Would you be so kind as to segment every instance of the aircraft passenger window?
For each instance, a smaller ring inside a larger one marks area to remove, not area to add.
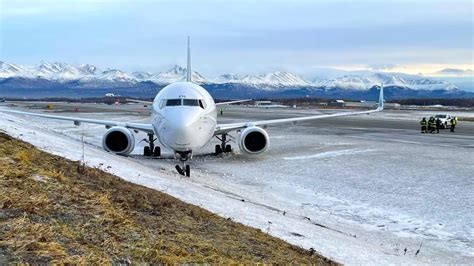
[[[166,106],[181,106],[181,99],[168,99],[166,103]]]
[[[199,101],[196,99],[183,99],[183,105],[186,106],[199,106]]]

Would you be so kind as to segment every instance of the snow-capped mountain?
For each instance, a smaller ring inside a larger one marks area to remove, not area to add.
[[[220,75],[213,80],[212,81],[216,83],[234,83],[239,82],[242,78],[240,75],[232,73],[226,73],[228,74],[224,74]]]
[[[26,75],[28,71],[23,67],[19,65],[12,64],[1,61],[0,62],[0,78],[6,78],[14,76],[21,76]]]
[[[176,65],[173,67],[165,72],[160,72],[156,73],[144,81],[148,80],[158,84],[168,84],[179,81],[184,81],[186,80],[187,72],[186,68],[181,67],[181,66]],[[193,81],[193,82],[200,83],[206,83],[207,79],[196,71],[193,71],[191,77]]]
[[[250,74],[242,76],[233,73],[225,74],[221,75],[211,81],[215,83],[223,84],[224,83],[238,83],[247,85],[260,86],[285,87],[310,86],[311,84],[299,76],[295,74],[288,72],[280,72],[278,71],[265,74]]]
[[[312,83],[319,87],[332,88],[342,88],[354,90],[367,90],[377,85],[384,84],[384,86],[395,86],[409,88],[417,90],[421,89],[432,90],[444,89],[449,90],[458,89],[455,85],[442,80],[430,79],[414,75],[400,74],[376,73],[372,73],[367,75],[346,75],[338,78],[326,80],[319,80]]]
[[[137,82],[136,78],[135,78],[120,70],[116,69],[109,69],[104,71],[99,75],[94,77],[100,80],[112,82]]]
[[[100,71],[96,66],[88,64],[83,64],[85,65],[81,65],[78,67],[76,68],[84,75],[94,75],[100,72]]]
[[[401,89],[424,90],[443,90],[447,91],[458,90],[456,86],[446,81],[399,73],[384,73],[367,71],[343,72],[338,77],[335,72],[328,79],[321,76],[314,78],[303,78],[294,73],[279,71],[262,74],[253,74],[241,75],[229,73],[212,78],[207,78],[194,70],[192,76],[193,82],[204,84],[220,86],[228,85],[252,88],[256,91],[277,92],[302,89],[309,90],[324,89],[328,90],[333,89],[359,91],[369,90],[377,85],[393,86]],[[108,69],[103,71],[95,66],[88,64],[76,66],[57,62],[52,63],[44,62],[35,66],[24,66],[0,61],[0,79],[13,78],[22,78],[24,83],[31,79],[29,87],[34,87],[37,80],[59,83],[74,83],[84,87],[98,88],[102,86],[113,87],[131,87],[141,83],[155,84],[161,86],[180,81],[186,80],[186,68],[177,65],[164,72],[138,72],[128,73],[118,69]]]
[[[100,72],[95,66],[91,65],[87,65],[74,66],[64,63],[54,62],[56,63],[42,62],[41,64],[34,66],[23,66],[4,62],[0,61],[0,78],[18,77],[27,78],[41,78],[53,80],[77,80],[82,78],[85,76],[90,76],[98,74]]]
[[[55,62],[56,63],[52,63],[44,62],[39,65],[34,69],[30,67],[29,71],[36,76],[46,78],[64,80],[72,80],[81,78],[85,74],[77,68],[68,64]]]
[[[134,73],[130,74],[138,80],[148,80],[152,75],[153,77],[153,73],[144,71],[135,71],[137,72],[132,72]]]

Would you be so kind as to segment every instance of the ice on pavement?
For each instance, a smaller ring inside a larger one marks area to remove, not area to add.
[[[345,155],[352,155],[360,153],[369,152],[375,150],[367,149],[363,150],[359,149],[349,149],[345,150],[331,151],[319,153],[304,156],[284,157],[285,160],[298,160],[313,159],[320,158],[318,159],[324,158],[340,156]]]
[[[269,151],[256,157],[237,152],[216,157],[208,155],[213,151],[214,142],[194,157],[192,178],[184,178],[175,173],[173,155],[165,150],[163,159],[146,159],[140,156],[144,143],[145,134],[136,134],[138,144],[133,156],[128,158],[107,153],[100,148],[104,127],[84,124],[76,128],[71,123],[1,114],[0,129],[33,144],[41,149],[75,160],[81,159],[81,133],[85,136],[87,165],[101,167],[129,181],[168,193],[176,197],[247,225],[252,226],[305,248],[312,248],[326,256],[347,264],[388,263],[474,263],[474,257],[474,192],[473,166],[474,150],[469,148],[434,145],[414,145],[408,142],[415,138],[387,140],[391,133],[383,130],[353,134],[324,129],[314,129],[302,126],[269,129],[272,143]],[[134,116],[122,115],[114,118],[121,120],[145,121]],[[421,244],[421,251],[415,255]]]

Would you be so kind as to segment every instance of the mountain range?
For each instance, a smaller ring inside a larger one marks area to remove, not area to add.
[[[383,83],[387,90],[386,96],[394,98],[427,97],[474,97],[472,93],[463,91],[447,81],[400,73],[364,72],[353,74],[345,74],[330,78],[318,77],[303,77],[290,72],[279,71],[262,74],[251,74],[241,75],[228,73],[212,77],[206,77],[193,70],[192,77],[193,81],[202,85],[215,97],[225,98],[260,97],[276,98],[281,97],[302,97],[306,96],[323,97],[335,97],[365,99],[371,97],[371,90]],[[89,64],[74,66],[69,64],[56,62],[52,63],[44,62],[35,66],[26,66],[0,61],[0,96],[15,97],[26,95],[33,97],[55,97],[61,95],[79,97],[98,96],[105,92],[117,92],[123,95],[142,97],[151,97],[160,89],[169,83],[186,80],[186,68],[177,65],[166,71],[156,73],[140,71],[130,73],[117,69],[107,69],[103,70]]]

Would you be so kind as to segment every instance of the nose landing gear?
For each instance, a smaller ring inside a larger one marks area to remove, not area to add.
[[[183,162],[183,166],[177,165],[175,167],[178,173],[181,175],[188,177],[190,177],[190,166],[184,163]]]
[[[189,152],[178,152],[176,153],[179,157],[180,162],[181,160],[181,165],[176,165],[175,167],[178,173],[184,176],[189,177],[190,177],[190,165],[186,164],[187,160],[191,158],[192,156],[192,151],[187,151]]]
[[[149,156],[160,157],[161,155],[161,149],[159,146],[155,146],[154,143],[157,140],[155,139],[153,134],[148,134],[148,141],[147,141],[149,145],[144,147],[144,153],[143,151],[144,156]]]
[[[221,141],[221,144],[215,146],[215,155],[218,155],[222,153],[228,153],[232,151],[232,148],[230,144],[226,144],[231,141],[229,140],[227,140],[227,134],[222,134],[220,138],[217,136],[215,137]]]

